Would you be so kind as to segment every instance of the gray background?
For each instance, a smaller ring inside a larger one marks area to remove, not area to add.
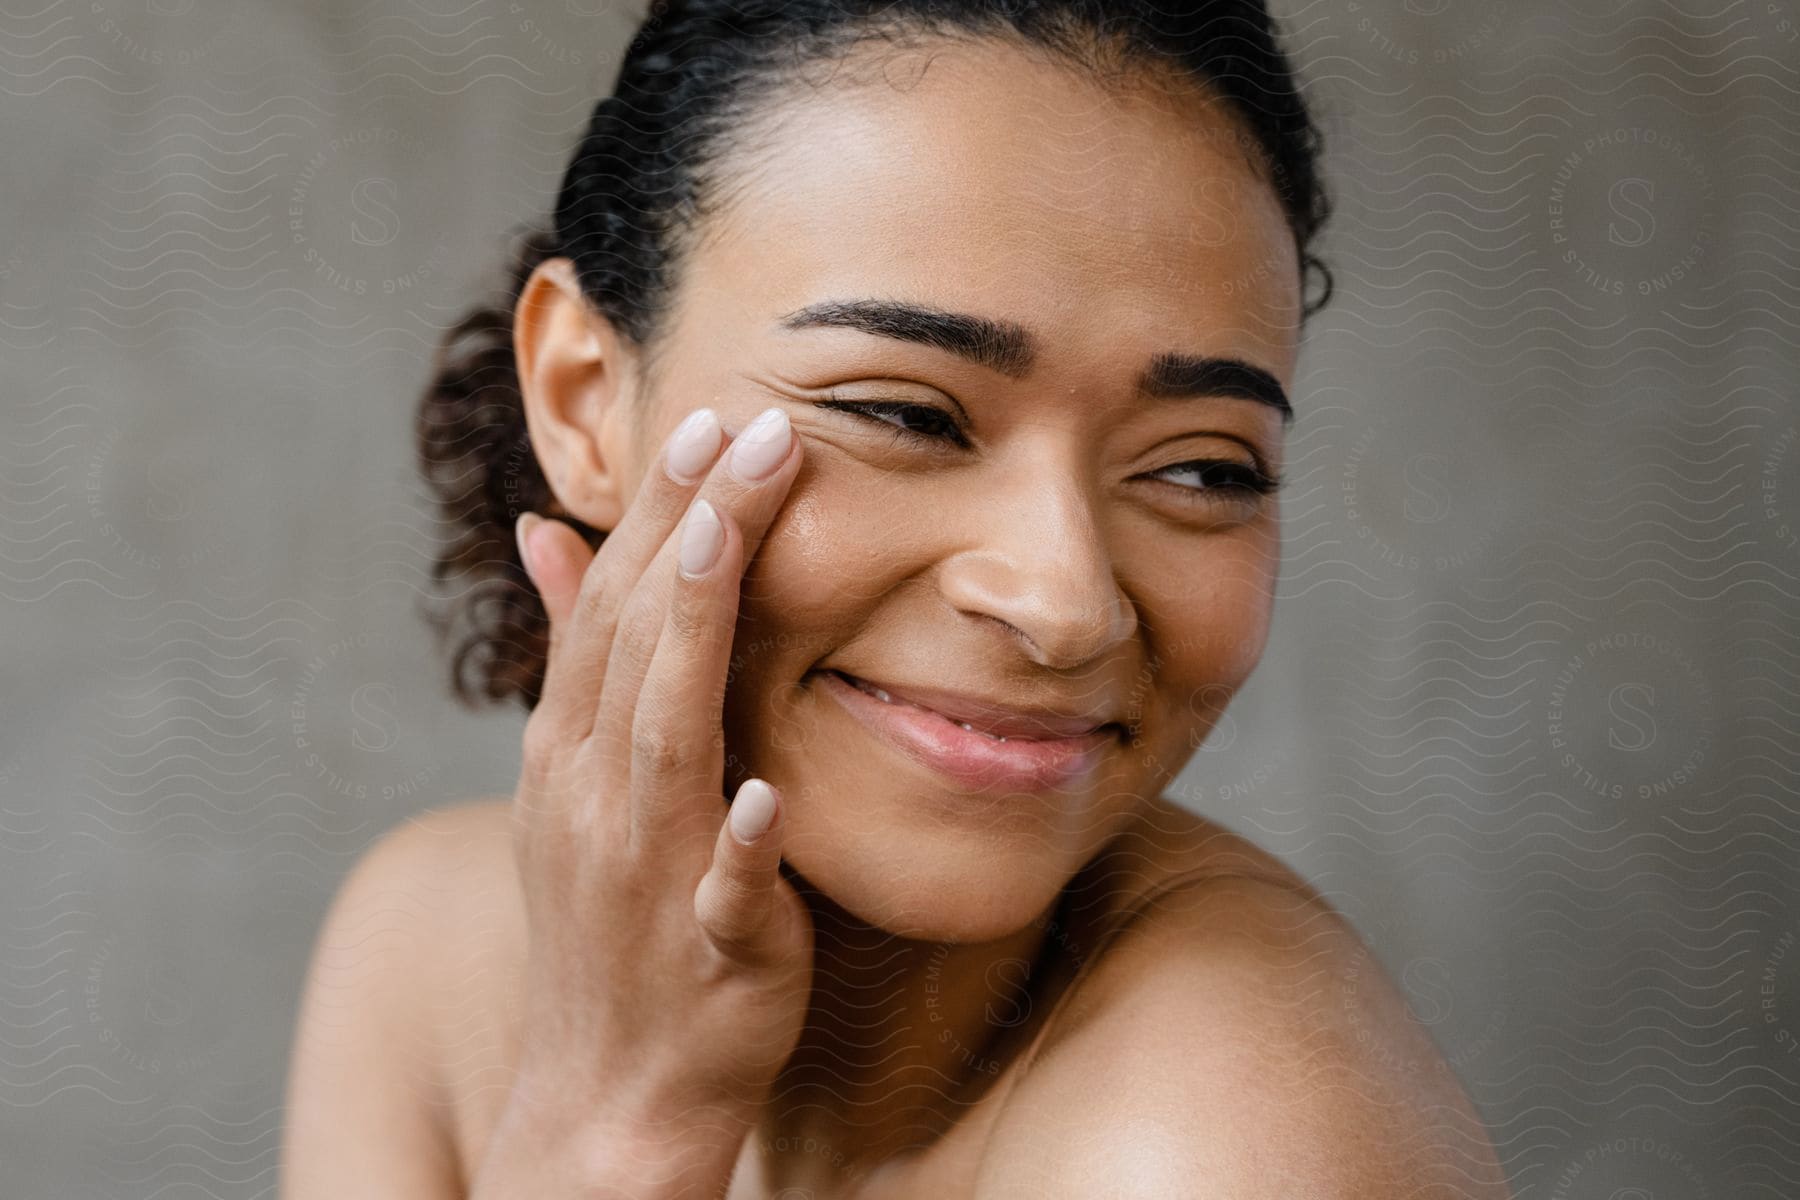
[[[1279,7],[1326,130],[1339,211],[1323,248],[1339,270],[1341,296],[1310,333],[1297,390],[1282,588],[1268,657],[1173,793],[1287,856],[1359,923],[1482,1106],[1521,1197],[1626,1200],[1800,1195],[1800,436],[1800,1],[1320,0]],[[493,283],[507,229],[542,212],[639,10],[604,0],[263,4],[234,0],[19,0],[0,15],[0,320],[6,400],[0,437],[0,585],[5,686],[0,692],[0,1190],[8,1197],[253,1196],[275,1189],[285,1066],[306,953],[337,882],[373,837],[428,805],[512,788],[522,714],[460,712],[416,606],[429,590],[430,510],[411,463],[413,403],[438,332]]]

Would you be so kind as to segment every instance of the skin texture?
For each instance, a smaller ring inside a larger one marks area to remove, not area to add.
[[[1366,988],[1349,1008],[1332,982],[1362,947],[1344,921],[1269,856],[1158,799],[1259,661],[1268,636],[1281,532],[1276,498],[1200,493],[1178,464],[1215,459],[1280,473],[1282,416],[1242,395],[1150,400],[1133,385],[1157,353],[1226,356],[1292,385],[1300,304],[1297,254],[1274,193],[1225,107],[1187,86],[1101,85],[1013,45],[945,43],[868,62],[777,110],[691,254],[656,377],[581,296],[565,259],[544,264],[521,296],[514,333],[532,440],[564,514],[612,529],[683,416],[708,404],[732,436],[768,405],[783,407],[805,451],[799,473],[745,572],[723,719],[727,796],[752,775],[781,787],[784,859],[817,931],[817,973],[800,1038],[738,1163],[729,1196],[950,1195],[1506,1196],[1468,1101],[1390,987]],[[516,1063],[525,923],[500,801],[439,812],[379,846],[346,885],[322,936],[301,1019],[283,1195],[448,1196],[479,1167]],[[1134,725],[1077,784],[1036,794],[974,793],[880,743],[818,686],[825,666],[893,684],[948,688],[1019,706],[1095,706]],[[806,305],[868,298],[901,300],[1023,327],[1037,351],[1027,371],[975,364],[947,350],[851,329],[783,329],[780,318]],[[835,398],[935,406],[963,428],[969,446],[897,438],[881,420],[820,406]],[[332,1130],[331,1099],[373,1074],[352,1102],[392,1145],[355,1148]],[[351,951],[374,927],[403,947],[377,968]],[[445,870],[468,884],[447,898]]]

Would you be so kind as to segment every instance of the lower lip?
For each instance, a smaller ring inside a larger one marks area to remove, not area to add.
[[[860,723],[904,754],[967,787],[979,790],[1041,791],[1067,785],[1091,771],[1118,734],[1111,724],[1076,738],[1034,739],[1012,738],[1003,743],[967,729],[937,713],[911,705],[885,702],[857,688],[832,671],[819,672],[822,686]]]

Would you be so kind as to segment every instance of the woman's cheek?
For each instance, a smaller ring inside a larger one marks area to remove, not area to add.
[[[769,629],[783,628],[806,641],[816,658],[852,637],[897,582],[918,571],[920,546],[912,526],[930,524],[926,515],[908,509],[902,492],[908,485],[902,477],[853,462],[807,462],[801,470],[748,569],[743,603]]]
[[[816,715],[809,710],[802,678],[814,665],[867,634],[872,615],[896,577],[890,574],[891,519],[809,463],[802,471],[747,568],[740,604],[725,711],[727,743],[736,746],[745,762],[770,755],[806,755],[817,728]]]
[[[1270,585],[1265,560],[1216,542],[1203,570],[1189,575],[1187,586],[1152,598],[1140,593],[1139,615],[1151,657],[1129,704],[1143,723],[1142,734],[1158,755],[1171,762],[1198,749],[1256,667],[1266,648],[1270,626]]]

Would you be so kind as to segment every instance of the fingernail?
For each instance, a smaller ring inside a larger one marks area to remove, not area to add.
[[[716,414],[711,408],[702,408],[690,414],[678,426],[671,437],[665,461],[667,473],[680,484],[689,484],[700,478],[710,466],[719,451],[722,430]]]
[[[724,531],[715,510],[705,498],[695,498],[685,519],[679,551],[679,561],[682,574],[689,579],[696,579],[705,575],[717,561],[724,544]]]
[[[739,482],[754,483],[767,478],[787,456],[791,439],[791,431],[785,411],[777,407],[771,407],[759,415],[734,441],[730,455],[730,471]]]
[[[529,574],[532,570],[532,559],[528,544],[530,533],[543,519],[538,513],[526,511],[521,513],[515,524],[515,533],[521,561]]]
[[[750,779],[739,788],[729,809],[728,820],[733,837],[742,844],[751,844],[769,830],[776,814],[777,798],[771,786],[761,779]]]

